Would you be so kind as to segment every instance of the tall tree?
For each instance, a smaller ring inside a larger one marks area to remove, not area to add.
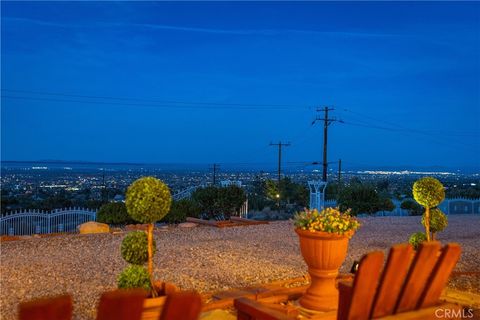
[[[350,209],[352,214],[355,215],[362,213],[372,214],[379,211],[391,211],[394,207],[390,199],[381,197],[372,185],[357,184],[353,184],[342,189],[338,200],[339,206],[342,211]]]

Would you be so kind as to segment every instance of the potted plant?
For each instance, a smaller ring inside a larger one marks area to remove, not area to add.
[[[133,219],[142,223],[147,224],[147,261],[148,265],[147,270],[150,278],[150,282],[153,289],[153,255],[154,251],[153,234],[154,223],[166,216],[170,209],[172,198],[168,186],[160,180],[153,177],[143,177],[133,182],[128,188],[126,194],[126,205],[128,213]],[[151,295],[156,296],[153,290]]]
[[[147,299],[144,305],[144,311],[154,318],[157,318],[165,301],[164,296],[178,289],[172,284],[153,280],[153,256],[156,250],[156,246],[153,236],[154,223],[162,218],[169,212],[171,203],[171,195],[169,189],[162,181],[152,177],[145,177],[137,180],[130,185],[127,191],[126,198],[126,205],[128,213],[133,219],[141,223],[147,224],[147,231],[133,231],[127,234],[122,242],[121,249],[122,257],[131,264],[125,268],[118,278],[118,288],[142,288],[151,292],[150,299]],[[145,263],[147,263],[147,268],[144,267]]]
[[[357,219],[351,216],[349,210],[343,213],[337,208],[326,208],[320,212],[316,209],[303,211],[296,214],[294,218],[296,230],[295,230],[299,237],[301,253],[308,267],[308,271],[311,277],[311,282],[310,286],[302,297],[299,302],[304,308],[320,311],[330,311],[338,308],[338,290],[336,287],[336,279],[339,269],[346,257],[349,240],[360,225]]]

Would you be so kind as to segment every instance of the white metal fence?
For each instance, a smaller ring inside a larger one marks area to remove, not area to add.
[[[51,211],[31,210],[25,210],[10,212],[0,217],[0,235],[25,235],[42,234],[68,232],[77,232],[76,227],[83,223],[96,220],[96,211],[82,208],[66,208],[64,209],[56,209]]]

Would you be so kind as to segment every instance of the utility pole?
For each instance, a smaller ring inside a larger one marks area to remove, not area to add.
[[[341,159],[339,159],[338,164],[338,183],[340,187],[341,177]]]
[[[214,162],[212,169],[213,169],[213,186],[217,185],[216,184],[216,175],[218,168],[219,170],[220,165],[219,164],[215,164]]]
[[[270,143],[270,146],[278,146],[278,175],[277,188],[277,192],[278,192],[276,196],[277,202],[277,209],[280,210],[280,191],[281,171],[281,163],[282,151],[282,147],[286,147],[291,145],[290,144],[289,142],[285,143],[283,143],[280,141],[277,143]]]
[[[106,188],[105,177],[105,168],[102,168],[102,172],[103,186],[103,198],[105,202],[108,202],[108,197]],[[106,197],[106,201],[105,199]]]
[[[329,118],[329,111],[333,111],[334,109],[335,108],[325,107],[323,108],[317,108],[316,112],[323,112],[324,114],[323,118],[317,116],[315,120],[313,121],[312,125],[317,121],[323,120],[324,122],[324,132],[323,139],[324,137],[323,150],[323,170],[322,179],[325,183],[327,180],[327,154],[328,132],[328,126],[332,123],[336,121],[344,123],[343,122],[342,120],[338,120],[334,118]]]
[[[278,185],[280,188],[281,172],[281,163],[282,151],[282,147],[286,147],[290,146],[290,145],[289,141],[288,143],[277,142],[279,143],[270,143],[270,146],[278,146]]]

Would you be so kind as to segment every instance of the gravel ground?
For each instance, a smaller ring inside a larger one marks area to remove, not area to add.
[[[164,231],[154,231],[158,249],[155,258],[155,278],[175,283],[183,289],[195,289],[202,292],[241,287],[302,276],[306,273],[306,268],[299,251],[297,237],[289,220],[262,225],[219,229],[211,227],[198,227],[191,229],[171,227]],[[116,277],[127,264],[122,260],[119,249],[123,234],[98,234],[94,235],[70,235],[47,238],[32,238],[15,241],[6,241],[1,244],[0,277],[0,318],[4,320],[15,319],[18,302],[40,297],[64,293],[72,293],[74,300],[74,319],[93,319],[100,292],[116,288]],[[362,227],[351,240],[348,256],[341,270],[347,272],[355,259],[372,250],[387,250],[393,244],[406,241],[411,233],[421,230],[419,217],[377,217],[361,219]],[[464,251],[455,271],[480,271],[480,215],[449,216],[449,225],[445,231],[439,234],[438,239],[444,243],[453,241],[461,244]],[[480,275],[455,277],[450,283],[449,287],[480,293]]]

